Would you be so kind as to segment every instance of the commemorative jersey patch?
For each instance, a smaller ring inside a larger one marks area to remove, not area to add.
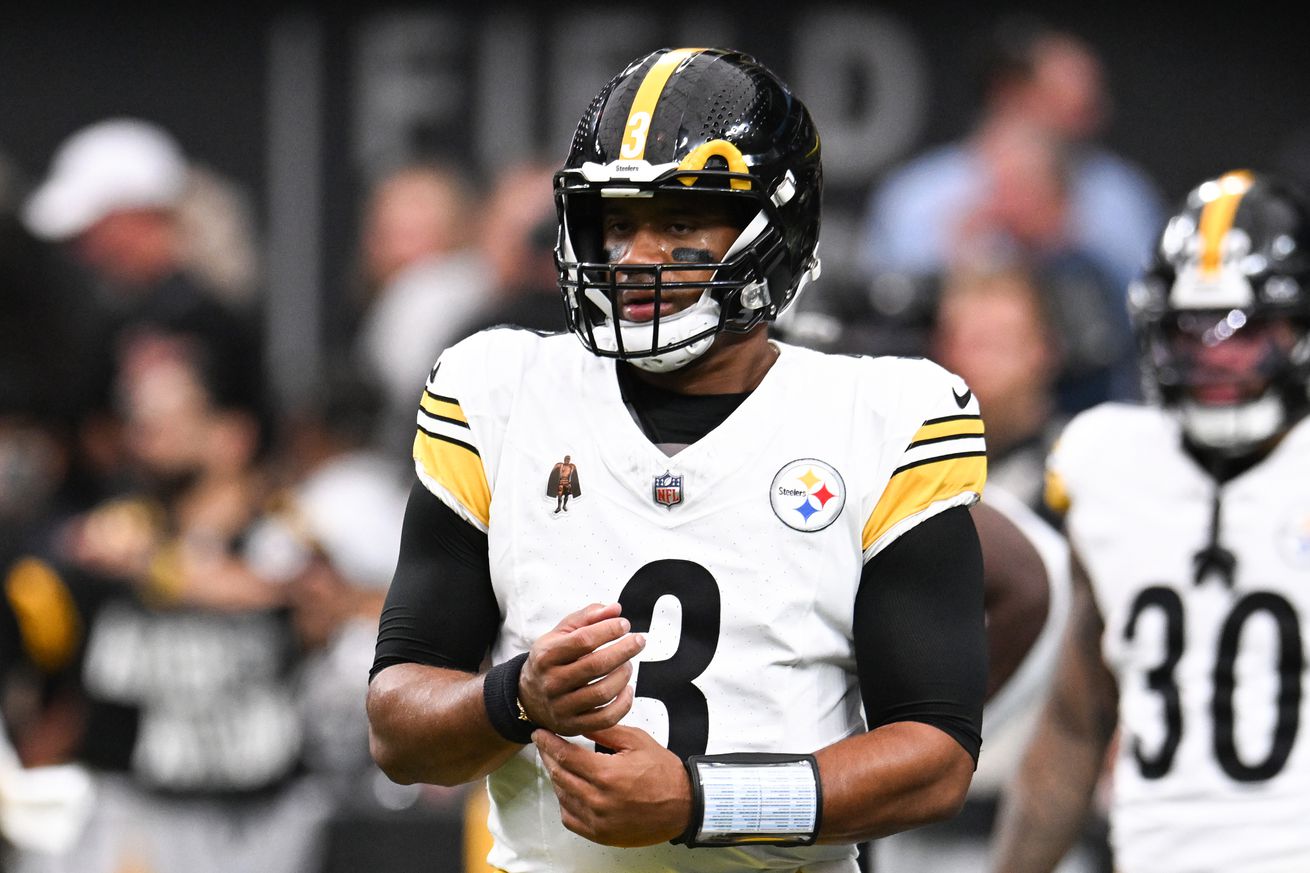
[[[814,532],[826,528],[836,520],[843,510],[846,498],[846,490],[843,479],[834,467],[819,459],[805,458],[791,461],[779,470],[770,485],[769,498],[774,513],[787,527],[804,532]]]
[[[554,513],[567,512],[570,498],[581,498],[580,477],[577,466],[573,463],[570,455],[566,454],[561,461],[555,463],[548,476],[544,496],[555,501]]]

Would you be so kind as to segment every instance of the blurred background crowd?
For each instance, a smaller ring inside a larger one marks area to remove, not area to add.
[[[409,481],[414,409],[428,369],[444,347],[491,324],[563,329],[552,257],[555,229],[550,177],[586,98],[624,60],[664,43],[729,44],[751,51],[795,85],[826,136],[825,277],[777,327],[781,339],[837,352],[927,355],[965,377],[981,401],[988,428],[990,479],[1040,514],[1044,454],[1066,417],[1099,401],[1139,396],[1123,295],[1167,209],[1196,178],[1238,166],[1310,174],[1310,144],[1278,87],[1293,42],[1274,28],[1231,69],[1199,39],[1167,39],[1168,16],[1148,11],[1112,22],[891,4],[858,11],[839,6],[742,25],[731,5],[665,24],[641,13],[604,24],[580,6],[543,25],[538,12],[453,12],[439,5],[375,13],[243,12],[215,21],[163,17],[131,23],[53,11],[5,29],[0,171],[0,696],[8,743],[0,750],[1,870],[168,873],[168,850],[196,871],[463,870],[467,792],[391,785],[369,762],[362,701],[378,614],[392,568]],[[998,780],[984,777],[962,830],[977,852]],[[42,771],[46,781],[13,782],[11,762]],[[1094,832],[1081,870],[1099,870]]]

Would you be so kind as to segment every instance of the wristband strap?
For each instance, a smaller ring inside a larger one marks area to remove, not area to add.
[[[539,726],[529,719],[518,697],[518,684],[523,665],[529,655],[525,652],[492,667],[484,676],[483,685],[484,704],[491,724],[499,735],[512,742],[525,745],[531,742],[531,735]]]
[[[808,846],[816,841],[821,822],[822,798],[817,762],[813,755],[749,753],[692,756],[685,762],[691,780],[693,807],[688,830],[670,842],[694,848],[747,845]]]

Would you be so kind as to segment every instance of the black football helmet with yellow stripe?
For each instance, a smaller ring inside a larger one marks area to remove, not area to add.
[[[705,352],[721,330],[744,332],[778,317],[820,270],[817,254],[822,180],[819,137],[807,109],[778,77],[747,54],[719,49],[661,49],[634,61],[601,89],[582,117],[564,167],[554,177],[559,224],[556,261],[570,327],[590,351],[658,372],[678,369]],[[601,245],[601,201],[611,197],[651,197],[658,193],[722,197],[740,217],[742,232],[719,263],[651,265],[644,288],[653,288],[656,299],[664,289],[705,288],[698,304],[671,316],[639,324],[622,321],[616,301],[618,289],[635,287],[631,281],[620,282]],[[710,282],[679,282],[680,270],[714,271]]]
[[[1147,395],[1180,413],[1184,432],[1195,447],[1228,456],[1246,455],[1265,447],[1310,410],[1310,201],[1282,179],[1241,169],[1205,181],[1190,191],[1182,208],[1169,219],[1159,239],[1151,266],[1129,290],[1129,308],[1139,340]]]

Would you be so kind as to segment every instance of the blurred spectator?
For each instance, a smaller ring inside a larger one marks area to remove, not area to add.
[[[30,662],[76,684],[81,707],[49,710],[17,743],[26,760],[53,756],[80,761],[95,772],[97,801],[84,833],[65,853],[20,855],[18,873],[92,873],[254,870],[299,873],[316,868],[328,803],[320,785],[304,776],[304,736],[292,681],[298,652],[287,610],[287,588],[255,574],[240,551],[267,490],[259,415],[217,392],[212,360],[188,335],[157,335],[133,345],[116,374],[114,390],[133,487],[71,522],[55,553],[24,558],[6,568],[6,603]],[[52,748],[51,735],[66,743],[62,750]],[[26,599],[14,600],[13,590],[27,590]]]
[[[564,311],[554,259],[557,224],[553,194],[553,165],[541,163],[526,163],[506,169],[496,179],[484,210],[485,215],[478,243],[492,271],[493,293],[464,325],[460,333],[466,335],[491,326],[506,324],[547,331],[565,330]]]
[[[452,342],[461,337],[462,325],[487,299],[492,278],[475,245],[476,207],[467,183],[453,171],[441,166],[424,164],[404,167],[383,177],[369,194],[361,240],[367,298],[356,338],[356,354],[365,375],[381,387],[386,401],[382,414],[379,441],[394,456],[405,456],[413,433],[413,409],[432,361]]]
[[[195,249],[184,218],[191,193],[192,166],[173,136],[156,125],[139,119],[115,118],[90,125],[71,135],[56,151],[47,177],[27,200],[22,214],[27,226],[41,239],[67,245],[92,284],[93,294],[78,307],[96,314],[98,340],[78,356],[82,378],[80,399],[85,409],[106,409],[110,384],[134,343],[159,331],[186,336],[205,349],[214,367],[222,366],[223,382],[217,389],[258,409],[262,404],[263,380],[257,324],[253,311],[224,303],[225,294],[209,285],[189,258]]]
[[[1065,142],[1024,119],[991,126],[988,137],[975,145],[975,160],[984,173],[976,202],[962,203],[950,226],[946,252],[934,272],[915,275],[886,272],[872,279],[865,320],[884,323],[884,332],[898,327],[930,331],[943,285],[955,281],[956,274],[1004,271],[1007,264],[1026,263],[1060,340],[1062,357],[1056,396],[1059,412],[1073,413],[1105,400],[1132,400],[1139,395],[1139,374],[1132,353],[1133,341],[1122,289],[1115,285],[1102,259],[1071,231],[1073,154]]]
[[[80,278],[50,246],[32,236],[16,216],[16,200],[0,192],[0,567],[8,563],[17,551],[36,546],[36,541],[48,533],[50,521],[74,502],[71,479],[78,459],[74,447],[75,423],[81,411],[86,374],[82,352],[94,337],[94,323],[84,302],[88,292]],[[17,193],[18,180],[0,161],[0,175],[11,179],[3,187]]]
[[[1108,118],[1109,106],[1101,63],[1091,47],[1076,36],[1027,17],[1005,16],[991,30],[979,64],[980,116],[966,138],[932,149],[893,171],[872,192],[866,213],[860,257],[870,276],[889,272],[916,275],[936,273],[948,265],[960,224],[988,201],[997,182],[993,177],[1019,126],[1052,138],[1068,150],[1068,209],[1063,216],[1046,216],[1045,220],[1074,247],[1091,255],[1107,274],[1114,287],[1122,292],[1150,252],[1141,241],[1151,239],[1163,217],[1161,198],[1155,185],[1142,171],[1095,143]]]
[[[403,514],[408,497],[409,471],[370,445],[382,398],[372,384],[343,367],[327,374],[320,395],[294,427],[286,430],[278,466],[291,477],[247,538],[244,552],[256,573],[285,587],[293,628],[304,653],[295,673],[295,686],[304,734],[303,759],[308,772],[323,782],[333,807],[326,825],[324,872],[392,868],[397,854],[428,852],[433,833],[458,832],[463,790],[397,785],[382,775],[370,758],[364,698],[383,602],[397,559]]]
[[[1010,641],[989,634],[989,674],[994,674],[1006,657],[1021,656],[1001,684],[989,679],[989,697],[984,708],[983,739],[984,748],[962,811],[952,819],[879,839],[870,845],[874,873],[987,873],[991,828],[1007,782],[1018,766],[1023,747],[1032,732],[1054,674],[1059,642],[1066,626],[1072,594],[1068,546],[1063,536],[1003,487],[993,483],[990,471],[984,499],[972,510],[990,579],[987,593],[989,624],[1001,606],[996,598],[1030,594],[1023,590],[1037,584],[1046,596],[1044,607],[1018,623],[1009,619],[1008,626],[1033,633],[1031,643],[1017,652]],[[1058,873],[1106,873],[1104,819],[1091,822],[1079,845],[1059,867]],[[990,581],[997,574],[1017,580],[1005,588]]]
[[[370,383],[344,374],[327,379],[314,415],[300,420],[283,448],[282,469],[293,474],[247,537],[244,552],[256,573],[285,587],[294,629],[306,653],[298,680],[306,741],[305,759],[315,771],[326,775],[342,801],[358,799],[367,775],[376,772],[368,752],[364,697],[382,604],[397,558],[408,481],[392,460],[370,445],[381,399]]]
[[[182,246],[181,261],[214,291],[218,297],[234,307],[251,309],[256,303],[260,288],[261,275],[257,252],[256,225],[248,197],[236,184],[212,169],[192,161],[189,166],[187,182],[178,210]]]
[[[989,481],[1019,498],[1031,511],[1045,512],[1043,497],[1045,455],[1063,418],[1058,415],[1055,387],[1062,368],[1061,344],[1051,322],[1038,277],[1016,262],[1002,268],[960,268],[945,277],[929,347],[929,357],[963,378],[977,396],[987,427]]]

